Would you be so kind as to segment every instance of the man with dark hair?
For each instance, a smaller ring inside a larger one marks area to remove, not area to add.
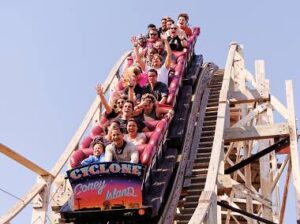
[[[158,74],[156,69],[149,69],[148,74],[147,72],[148,78],[148,83],[147,85],[143,87],[143,94],[148,93],[150,93],[154,95],[159,103],[163,103],[162,104],[166,103],[167,98],[168,94],[168,88],[166,84],[157,80]]]
[[[133,143],[125,141],[123,138],[123,133],[118,129],[116,129],[112,131],[112,138],[113,142],[109,145],[106,147],[105,158],[105,162],[118,161],[125,162],[138,163],[139,159],[139,155],[138,151]]]
[[[115,119],[120,123],[120,129],[122,132],[122,133],[126,134],[128,133],[127,128],[127,124],[128,120],[132,118],[134,107],[134,103],[131,101],[127,100],[124,105],[122,110],[122,114],[119,118]],[[138,130],[139,132],[144,131],[149,131],[149,130],[141,119],[136,119],[138,127]]]
[[[177,22],[178,27],[186,33],[187,37],[192,36],[192,30],[188,27],[188,23],[189,17],[187,13],[180,13],[178,16],[178,24]]]
[[[156,25],[154,24],[149,24],[147,27],[147,33],[146,38],[148,39],[150,37],[149,32],[152,30],[157,30]]]
[[[167,18],[165,17],[161,19],[161,25],[158,30],[158,32],[159,36],[164,33],[168,30],[166,26]]]

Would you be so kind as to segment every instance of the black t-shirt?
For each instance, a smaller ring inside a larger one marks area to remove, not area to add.
[[[171,50],[180,51],[184,50],[183,49],[183,46],[182,46],[180,38],[178,36],[177,34],[177,36],[173,38],[170,36],[168,36],[167,40],[168,40]]]
[[[109,120],[115,118],[120,114],[118,113],[114,110],[112,110],[112,112],[108,114],[105,110],[104,116]]]
[[[121,118],[117,118],[117,121],[121,122],[120,123],[120,129],[123,134],[128,134],[127,127],[127,125],[128,121]],[[134,117],[135,121],[136,120],[138,128],[138,132],[142,132],[142,131],[146,126],[143,121],[140,117]]]
[[[137,101],[140,101],[142,94],[142,92],[143,88],[138,84],[137,84],[134,89],[135,96]],[[130,88],[126,87],[124,92],[125,96],[129,97],[128,96],[128,93],[129,89]]]
[[[167,85],[163,83],[158,81],[154,87],[152,91],[151,86],[152,85],[148,84],[147,85],[143,87],[143,94],[149,93],[154,95],[159,102],[163,97],[167,97],[168,95],[168,89]]]

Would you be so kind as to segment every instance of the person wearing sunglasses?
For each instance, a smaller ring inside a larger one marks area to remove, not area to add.
[[[187,48],[187,41],[184,35],[180,34],[178,35],[177,31],[178,27],[176,24],[172,24],[169,31],[169,35],[167,39],[171,49],[174,51],[182,51],[186,46]]]
[[[167,85],[168,86],[169,71],[170,71],[172,60],[172,52],[169,43],[168,43],[166,35],[165,34],[161,36],[161,37],[164,43],[165,49],[167,53],[167,55],[165,60],[163,63],[163,58],[158,54],[154,54],[150,64],[150,66],[145,63],[140,56],[138,58],[137,56],[136,62],[139,64],[143,71],[149,71],[150,69],[154,69],[156,70],[158,75],[157,80]],[[137,49],[135,46],[134,49],[137,53]]]
[[[158,31],[155,27],[155,29],[150,29],[148,34],[149,36],[149,38],[147,40],[147,47],[150,48],[148,47],[153,47],[153,45],[159,38]]]

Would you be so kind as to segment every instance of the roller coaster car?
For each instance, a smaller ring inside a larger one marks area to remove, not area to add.
[[[140,164],[136,164],[121,162],[106,162],[102,163],[96,163],[84,166],[81,166],[67,171],[67,178],[70,182],[74,193],[67,203],[62,207],[60,211],[62,222],[89,223],[90,220],[94,223],[106,223],[106,219],[126,220],[126,218],[141,220],[151,217],[151,208],[143,205],[142,189],[145,167]]]
[[[71,170],[67,171],[67,175],[73,190],[73,196],[60,208],[61,220],[62,223],[98,224],[103,223],[110,223],[121,220],[125,220],[131,223],[135,223],[146,222],[157,216],[160,205],[151,207],[143,205],[143,195],[146,196],[146,188],[150,193],[151,189],[150,179],[155,179],[155,177],[151,177],[151,167],[157,164],[157,158],[163,149],[162,145],[167,135],[170,122],[169,118],[162,119],[146,123],[147,127],[152,131],[147,134],[148,142],[137,147],[140,157],[141,164],[135,164],[120,162],[98,163],[85,166],[80,166],[80,162],[85,158],[92,154],[92,149],[88,147],[95,137],[102,135],[101,123],[105,123],[105,120],[100,120],[100,126],[98,124],[92,128],[90,135],[84,138],[79,145],[78,149],[74,151],[70,159]],[[200,28],[194,28],[193,36],[188,39],[188,46],[185,52],[172,52],[176,57],[176,62],[169,80],[169,93],[167,101],[167,105],[156,105],[170,108],[174,108],[180,84],[182,80],[184,72],[194,53],[194,46],[196,39],[200,32]]]

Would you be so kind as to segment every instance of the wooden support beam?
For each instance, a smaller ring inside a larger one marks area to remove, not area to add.
[[[296,214],[297,222],[299,222],[300,224],[300,177],[299,162],[299,158],[297,146],[297,132],[296,127],[295,112],[294,103],[293,88],[292,81],[290,80],[286,82],[286,89],[287,101],[288,117],[288,121],[290,132],[290,142],[291,142],[290,146],[291,160],[292,168],[293,180],[293,184],[295,189],[296,209]]]
[[[263,223],[270,224],[277,224],[273,222],[258,216],[251,213],[249,213],[240,209],[238,209],[234,207],[229,205],[229,204],[219,201],[218,200],[217,204],[222,207],[228,209],[232,210],[232,211],[236,212],[253,219],[259,221]]]
[[[47,185],[44,187],[42,191],[41,191],[33,198],[32,203],[33,203],[32,207],[33,211],[32,212],[32,216],[31,223],[36,223],[37,221],[40,223],[47,223],[47,218],[48,200],[49,200],[51,184],[53,180],[52,178],[44,178],[38,177],[37,179],[37,183],[44,183],[46,180]]]
[[[273,108],[278,112],[287,120],[288,118],[288,112],[286,107],[273,95],[271,95],[271,99],[270,102]]]
[[[219,196],[218,199],[219,199],[218,202],[220,201],[226,201],[228,204],[229,205],[235,208],[240,210],[240,208],[236,203],[235,204],[236,200],[233,200],[226,195],[222,195],[224,196]],[[238,214],[242,216],[247,220],[247,223],[251,222],[252,220],[248,217],[240,213]],[[231,209],[228,210],[231,212]],[[229,214],[232,215],[232,214],[233,213]],[[244,200],[243,202],[245,202]],[[223,203],[225,202],[221,202]]]
[[[240,120],[231,126],[232,127],[236,127],[247,126],[245,125],[257,116],[257,115],[261,113],[267,109],[268,105],[269,104],[266,103],[258,105],[255,109],[248,113],[247,116],[244,117]]]
[[[211,192],[203,191],[201,194],[199,201],[199,202],[192,217],[189,222],[190,224],[194,224],[201,223],[200,220],[204,220],[208,214],[208,218],[207,223],[211,223],[213,224],[217,223],[216,216],[218,214],[215,214],[215,217],[210,218],[209,212],[212,206],[215,206],[215,210],[216,208],[217,197],[215,193],[216,192]]]
[[[275,150],[278,151],[279,151],[283,148],[287,147],[290,143],[289,138],[286,138],[272,145],[245,159],[231,167],[225,170],[225,174],[230,174],[235,171],[242,168],[247,165],[253,162],[254,162],[260,158]]]
[[[30,170],[41,176],[49,176],[53,177],[50,173],[36,164],[26,158],[20,154],[16,152],[8,147],[0,143],[0,152],[9,157],[15,161],[19,163]]]
[[[279,169],[275,175],[275,178],[274,176],[272,184],[271,189],[272,192],[275,188],[279,180],[279,179],[283,172],[287,164],[290,160],[290,154],[288,154],[285,159],[281,165]]]
[[[252,192],[251,190],[230,177],[230,175],[218,175],[218,195],[222,194],[224,192],[228,192],[228,190],[232,190],[241,194],[245,197],[248,195],[249,196],[251,196],[253,203],[256,199],[256,201],[269,207],[272,208],[272,205],[270,201],[264,199],[261,195],[257,194],[257,192]],[[229,197],[228,199],[229,201],[233,201],[233,199]]]
[[[279,136],[287,136],[289,133],[289,129],[287,124],[283,123],[281,124],[260,125],[258,125],[254,127],[250,126],[242,127],[229,128],[225,129],[224,137],[224,141],[226,142],[241,141],[245,140],[264,139],[271,138]]]
[[[281,210],[280,208],[280,213],[279,224],[283,224],[284,223],[283,220],[284,218],[286,205],[288,192],[289,191],[289,187],[291,172],[292,168],[291,170],[291,162],[290,160],[288,167],[288,171],[287,171],[285,183],[284,188],[282,203]]]
[[[270,174],[271,169],[270,168],[270,155],[266,155],[259,159],[260,176],[260,185],[261,193],[263,197],[271,201],[272,199],[272,195],[270,190],[270,186],[272,181],[272,177]],[[265,66],[263,60],[255,60],[255,76],[256,78],[257,90],[261,93],[265,91],[271,92],[269,90],[269,83],[265,77]],[[260,114],[257,116],[256,125],[271,125],[274,123],[272,114],[268,110],[266,114]],[[272,139],[263,139],[258,141],[258,152],[266,148],[272,144]],[[269,220],[273,220],[273,214],[271,209],[263,205],[262,208],[262,217]]]
[[[246,87],[244,91],[238,91],[230,92],[229,95],[229,100],[231,104],[252,103],[255,102],[263,102],[270,101],[270,97],[267,91],[260,93],[257,90],[253,89],[250,90],[247,88]]]
[[[45,181],[41,181],[43,182],[36,183],[31,189],[28,194],[21,198],[21,200],[16,203],[4,216],[1,216],[0,221],[1,224],[4,224],[8,222],[16,216],[31,200],[48,185],[47,184]]]
[[[243,173],[239,170],[236,171],[238,172],[236,172],[245,183],[246,181],[246,179]],[[226,161],[232,166],[234,165],[234,162],[228,157]],[[253,192],[257,192],[255,188],[252,186],[250,188]]]
[[[228,94],[230,86],[233,67],[232,68],[234,61],[234,56],[238,47],[237,43],[232,43],[229,50],[224,71],[224,75],[223,80],[221,92],[219,100],[221,102],[227,102],[228,98]]]

